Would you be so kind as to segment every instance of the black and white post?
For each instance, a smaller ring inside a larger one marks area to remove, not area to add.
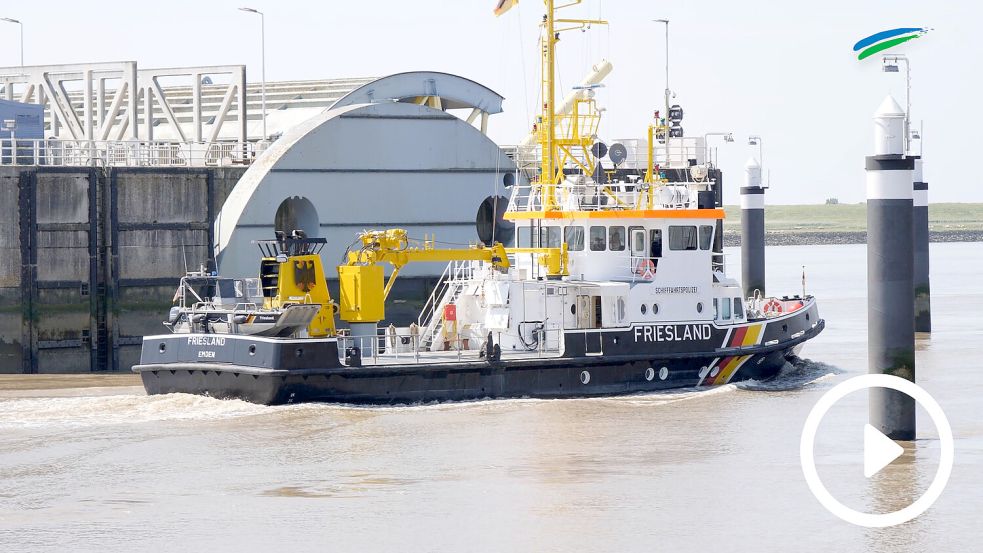
[[[915,332],[931,333],[931,314],[929,263],[928,185],[923,176],[923,162],[920,156],[911,156],[914,160],[913,183],[914,269]]]
[[[753,297],[757,289],[763,298],[765,294],[765,206],[764,197],[765,189],[761,184],[761,167],[759,161],[751,157],[745,165],[745,184],[740,190],[741,218],[741,244],[742,278],[745,297]]]
[[[914,263],[913,232],[913,195],[912,178],[914,159],[904,155],[905,112],[892,97],[888,96],[874,115],[874,155],[866,158],[868,301],[868,372],[872,374],[888,374],[915,382],[913,267]],[[869,421],[873,427],[894,440],[913,440],[915,436],[915,403],[913,398],[895,390],[873,387],[869,393]]]

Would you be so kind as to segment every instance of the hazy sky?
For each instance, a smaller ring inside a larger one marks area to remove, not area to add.
[[[559,52],[564,93],[596,61],[607,57],[615,67],[597,98],[607,109],[601,131],[605,139],[643,136],[653,111],[662,103],[665,52],[662,26],[651,19],[670,18],[670,84],[686,113],[683,125],[688,135],[731,130],[738,141],[719,148],[729,203],[736,203],[745,160],[757,150],[747,145],[748,134],[763,135],[765,170],[770,171],[772,203],[815,203],[834,196],[842,202],[858,202],[864,199],[863,157],[872,151],[872,113],[888,92],[904,103],[904,75],[881,73],[879,56],[858,62],[851,45],[871,33],[895,27],[933,27],[934,31],[892,52],[907,54],[912,62],[912,116],[915,124],[924,119],[926,173],[932,201],[983,201],[983,172],[975,166],[980,150],[983,47],[977,34],[983,11],[978,2],[837,0],[818,2],[586,0],[567,14],[608,18],[611,26],[563,34]],[[538,79],[537,24],[543,13],[542,1],[522,0],[518,8],[496,19],[491,13],[494,0],[269,1],[265,0],[137,2],[132,1],[4,3],[0,15],[24,20],[27,64],[136,60],[143,68],[247,63],[250,81],[259,81],[259,18],[236,10],[242,4],[266,11],[268,80],[384,75],[407,70],[436,70],[459,74],[482,83],[506,96],[505,113],[491,118],[490,135],[501,144],[513,144],[527,132],[536,107]],[[0,24],[0,65],[19,64],[16,25]]]

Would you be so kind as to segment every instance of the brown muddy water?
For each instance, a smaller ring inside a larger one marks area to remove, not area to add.
[[[270,407],[184,395],[147,397],[124,376],[115,382],[46,379],[41,385],[24,377],[0,380],[0,552],[77,551],[835,551],[840,552],[979,551],[981,534],[977,520],[983,512],[983,387],[978,359],[983,342],[983,245],[976,243],[931,244],[934,333],[918,340],[918,382],[936,398],[948,415],[956,440],[955,467],[947,488],[933,508],[902,526],[878,530],[855,527],[830,515],[808,491],[799,463],[799,435],[810,408],[832,385],[866,371],[865,247],[861,246],[788,246],[768,249],[769,288],[772,293],[801,291],[801,265],[807,265],[807,292],[817,295],[828,329],[802,351],[806,359],[772,381],[648,395],[586,400],[514,400],[381,408],[322,405]],[[869,481],[862,476],[862,427],[866,419],[866,395],[849,395],[824,419],[815,445],[820,476],[836,498],[856,509],[880,513],[905,506],[928,487],[939,462],[937,432],[925,412],[919,412],[919,440],[907,445],[906,454]],[[731,274],[739,274],[739,252],[728,249]]]

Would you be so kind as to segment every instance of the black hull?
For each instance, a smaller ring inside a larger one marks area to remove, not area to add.
[[[502,398],[565,398],[610,396],[660,391],[708,384],[708,369],[720,355],[706,355],[662,360],[607,361],[602,357],[565,358],[491,364],[482,362],[437,366],[420,365],[296,370],[269,370],[235,366],[179,363],[157,368],[144,366],[140,371],[147,394],[192,393],[225,399],[236,398],[267,405],[307,402],[327,402],[353,404],[408,404]],[[794,354],[794,345],[751,354],[727,382],[773,378]],[[796,343],[804,341],[821,331],[821,325]]]
[[[190,393],[225,399],[236,398],[260,404],[280,404],[304,402],[328,402],[354,404],[407,404],[517,397],[554,398],[612,396],[698,386],[710,386],[751,379],[764,380],[775,376],[803,343],[819,334],[825,328],[812,299],[800,310],[775,318],[726,327],[707,324],[632,325],[629,329],[567,332],[564,345],[565,355],[539,357],[509,352],[492,361],[474,356],[465,361],[449,358],[401,362],[394,359],[378,364],[362,364],[360,359],[348,358],[342,364],[336,339],[278,339],[235,336],[180,334],[145,337],[141,363],[132,369],[141,375],[147,394]]]

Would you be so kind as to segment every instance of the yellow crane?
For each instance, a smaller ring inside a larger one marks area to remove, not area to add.
[[[414,245],[403,228],[382,231],[367,231],[360,234],[357,240],[360,244],[357,250],[349,251],[345,264],[337,267],[340,284],[339,305],[334,303],[328,290],[325,273],[319,253],[326,241],[322,238],[307,238],[300,232],[289,238],[280,234],[276,240],[259,241],[263,255],[260,260],[260,277],[265,309],[280,309],[293,304],[317,304],[322,306],[307,328],[309,337],[336,336],[335,314],[348,323],[377,323],[385,318],[385,302],[402,268],[411,262],[484,261],[505,272],[510,268],[509,255],[524,254],[534,255],[550,277],[568,276],[568,256],[566,244],[553,248],[506,248],[498,242],[489,247],[482,244],[460,249],[436,249],[434,240],[424,240],[421,245]],[[382,264],[390,264],[394,270],[386,282]]]
[[[346,264],[338,267],[340,286],[340,319],[350,323],[371,323],[385,319],[385,302],[399,273],[406,264],[417,262],[483,261],[503,271],[507,271],[510,266],[508,254],[531,254],[539,256],[538,262],[545,267],[549,276],[567,276],[568,255],[566,245],[556,248],[506,248],[498,242],[490,246],[480,244],[464,249],[436,248],[434,240],[424,240],[422,245],[413,245],[404,229],[390,229],[383,231],[367,231],[360,234],[357,241],[361,244],[358,250],[348,252]],[[390,264],[394,269],[386,282],[382,263]]]

